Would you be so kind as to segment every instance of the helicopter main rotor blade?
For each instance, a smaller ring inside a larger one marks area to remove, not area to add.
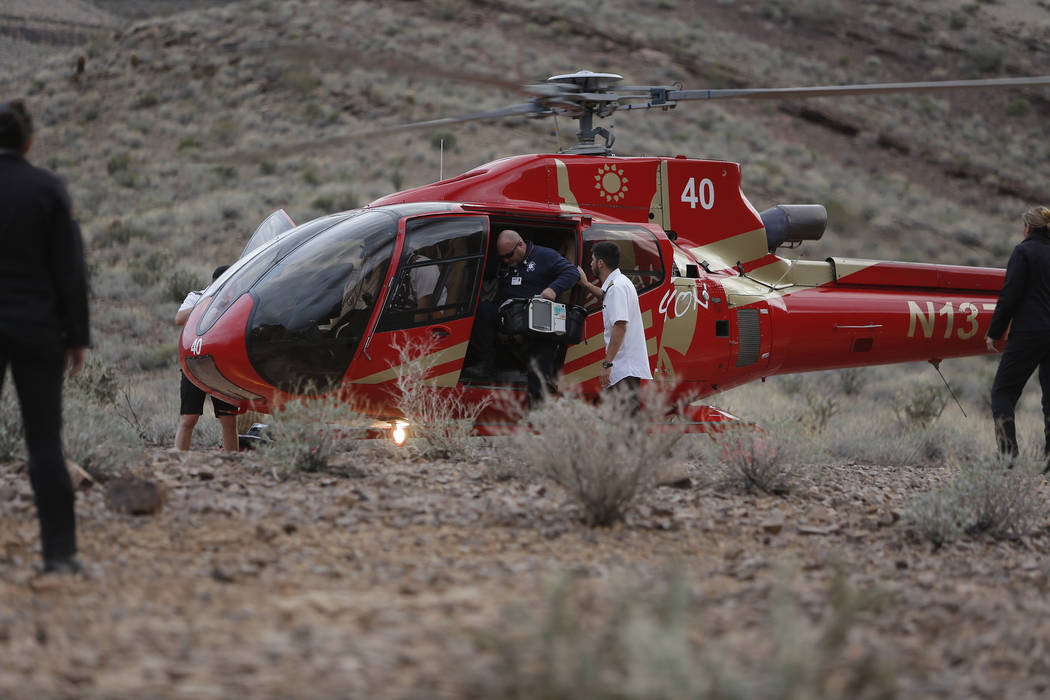
[[[541,108],[531,101],[489,111],[469,114],[456,117],[449,117],[423,121],[413,122],[384,127],[357,134],[355,138],[381,134],[393,133],[410,130],[431,128],[433,127],[479,120],[494,119],[502,117],[522,115],[533,116],[543,116],[549,113],[549,109]]]
[[[899,83],[842,85],[806,87],[751,89],[673,90],[666,91],[666,100],[670,102],[692,100],[738,98],[763,99],[786,99],[793,98],[867,95],[964,89],[975,89],[997,87],[1013,87],[1037,85],[1050,85],[1050,75],[1030,77]]]
[[[531,102],[514,105],[500,109],[460,116],[401,124],[301,143],[290,144],[268,148],[264,151],[230,152],[219,154],[217,162],[231,162],[256,160],[263,153],[269,158],[300,154],[305,151],[334,148],[373,136],[471,121],[520,115],[537,116],[546,116],[551,110],[541,108]]]

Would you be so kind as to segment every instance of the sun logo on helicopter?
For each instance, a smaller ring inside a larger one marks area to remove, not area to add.
[[[617,202],[626,197],[628,178],[624,177],[623,169],[611,164],[607,164],[599,167],[598,172],[594,177],[596,181],[595,187],[606,202]]]

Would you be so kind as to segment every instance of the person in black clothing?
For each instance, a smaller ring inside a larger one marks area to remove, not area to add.
[[[72,376],[82,369],[89,340],[88,306],[82,241],[66,189],[55,175],[30,165],[25,158],[32,140],[32,121],[22,102],[0,103],[0,392],[8,365],[11,369],[22,415],[29,458],[29,473],[40,523],[44,571],[74,573],[82,568],[76,556],[74,491],[61,446],[61,399],[64,368]]]
[[[507,229],[500,232],[496,244],[496,251],[502,262],[497,270],[498,288],[495,302],[483,301],[479,304],[472,335],[473,350],[480,362],[468,371],[474,378],[491,376],[499,305],[507,299],[541,297],[552,300],[581,281],[579,269],[556,251],[524,240],[515,230]],[[528,373],[528,396],[534,402],[541,399],[545,388],[551,389],[554,361],[557,348],[557,339],[535,336],[525,340],[530,365]]]
[[[1024,213],[1024,240],[1015,247],[1008,263],[1005,279],[986,338],[989,351],[1003,353],[994,380],[991,395],[992,411],[998,448],[1001,454],[1013,457],[1019,454],[1014,421],[1014,411],[1025,385],[1033,372],[1038,366],[1045,428],[1044,456],[1050,459],[1050,208],[1036,207]],[[1009,325],[1008,339],[1002,339]]]

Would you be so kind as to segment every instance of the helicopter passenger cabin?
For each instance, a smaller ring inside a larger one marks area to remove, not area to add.
[[[633,281],[641,294],[657,287],[664,281],[666,267],[657,236],[645,227],[633,224],[593,222],[587,217],[513,215],[504,211],[487,216],[471,211],[462,215],[413,217],[406,220],[403,248],[391,277],[390,292],[378,318],[369,348],[387,342],[399,343],[398,332],[423,343],[450,336],[467,342],[463,350],[464,365],[476,360],[468,339],[477,301],[495,299],[497,287],[496,276],[501,261],[496,253],[496,240],[500,231],[514,229],[527,241],[556,250],[571,263],[589,269],[591,247],[598,241],[611,240],[621,249],[621,270]],[[497,333],[498,348],[492,376],[457,379],[474,382],[525,383],[527,360],[520,347],[520,338],[512,334]],[[584,306],[588,315],[600,313],[602,303],[577,287],[559,295],[561,304]],[[556,357],[556,370],[561,368],[567,348],[563,344]],[[448,375],[443,382],[452,383],[456,378]]]

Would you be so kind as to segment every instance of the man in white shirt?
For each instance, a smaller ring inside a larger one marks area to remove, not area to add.
[[[604,338],[606,351],[600,376],[601,386],[606,389],[627,389],[633,393],[636,401],[641,380],[651,380],[652,378],[637,292],[633,283],[619,271],[619,248],[612,241],[600,241],[593,246],[590,264],[592,272],[598,277],[602,284],[601,288],[584,281],[584,285],[593,293],[603,299]]]

